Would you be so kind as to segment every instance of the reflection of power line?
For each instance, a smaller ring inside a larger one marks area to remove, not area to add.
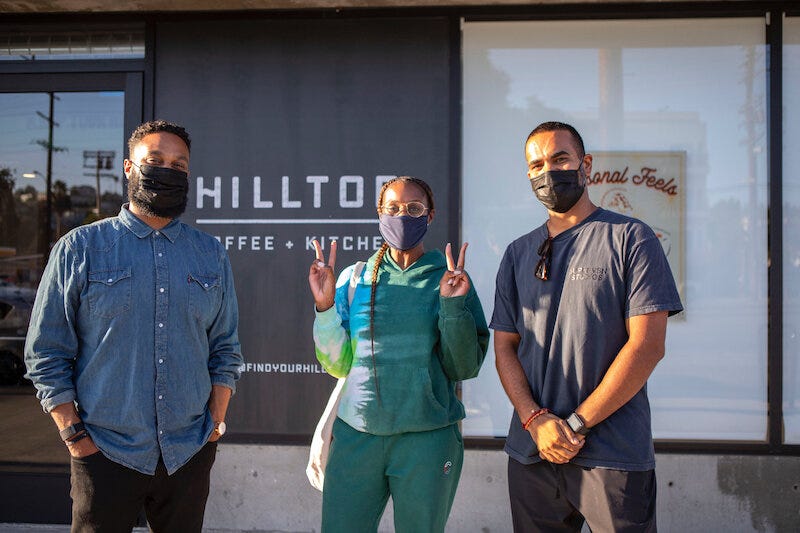
[[[85,151],[83,153],[83,168],[94,169],[95,173],[84,173],[84,176],[94,176],[96,181],[96,201],[95,212],[99,217],[101,210],[101,204],[100,177],[109,178],[118,182],[119,178],[116,174],[107,172],[101,172],[102,169],[109,170],[114,168],[115,151]]]

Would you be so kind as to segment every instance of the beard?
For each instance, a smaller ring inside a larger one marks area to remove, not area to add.
[[[188,194],[183,195],[182,201],[169,205],[161,205],[157,202],[153,201],[153,195],[142,187],[141,171],[133,165],[128,182],[128,198],[130,203],[136,205],[144,215],[151,217],[174,219],[178,217],[185,212],[188,201]]]

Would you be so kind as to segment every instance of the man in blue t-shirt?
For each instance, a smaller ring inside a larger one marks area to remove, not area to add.
[[[664,353],[667,317],[683,310],[662,246],[653,231],[640,221],[601,209],[590,201],[585,185],[592,168],[592,155],[586,154],[581,136],[571,125],[549,121],[534,128],[525,143],[528,173],[535,196],[548,209],[549,219],[540,227],[509,244],[498,271],[494,313],[489,327],[495,330],[494,346],[499,377],[515,409],[505,449],[509,455],[508,476],[514,531],[580,531],[585,520],[594,531],[656,531],[654,455],[646,381]]]

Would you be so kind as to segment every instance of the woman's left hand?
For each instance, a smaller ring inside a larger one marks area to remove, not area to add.
[[[464,243],[461,247],[457,263],[453,259],[451,245],[449,242],[446,247],[445,253],[448,269],[444,274],[440,281],[440,295],[444,297],[452,297],[463,296],[467,294],[470,288],[470,283],[469,278],[464,270],[466,247],[467,249],[468,243]]]

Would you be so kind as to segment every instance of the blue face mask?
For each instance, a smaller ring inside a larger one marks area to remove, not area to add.
[[[403,251],[412,249],[418,245],[423,239],[428,229],[427,216],[421,216],[417,218],[405,215],[399,216],[394,216],[383,214],[379,214],[379,229],[381,234],[384,239],[392,248]]]

